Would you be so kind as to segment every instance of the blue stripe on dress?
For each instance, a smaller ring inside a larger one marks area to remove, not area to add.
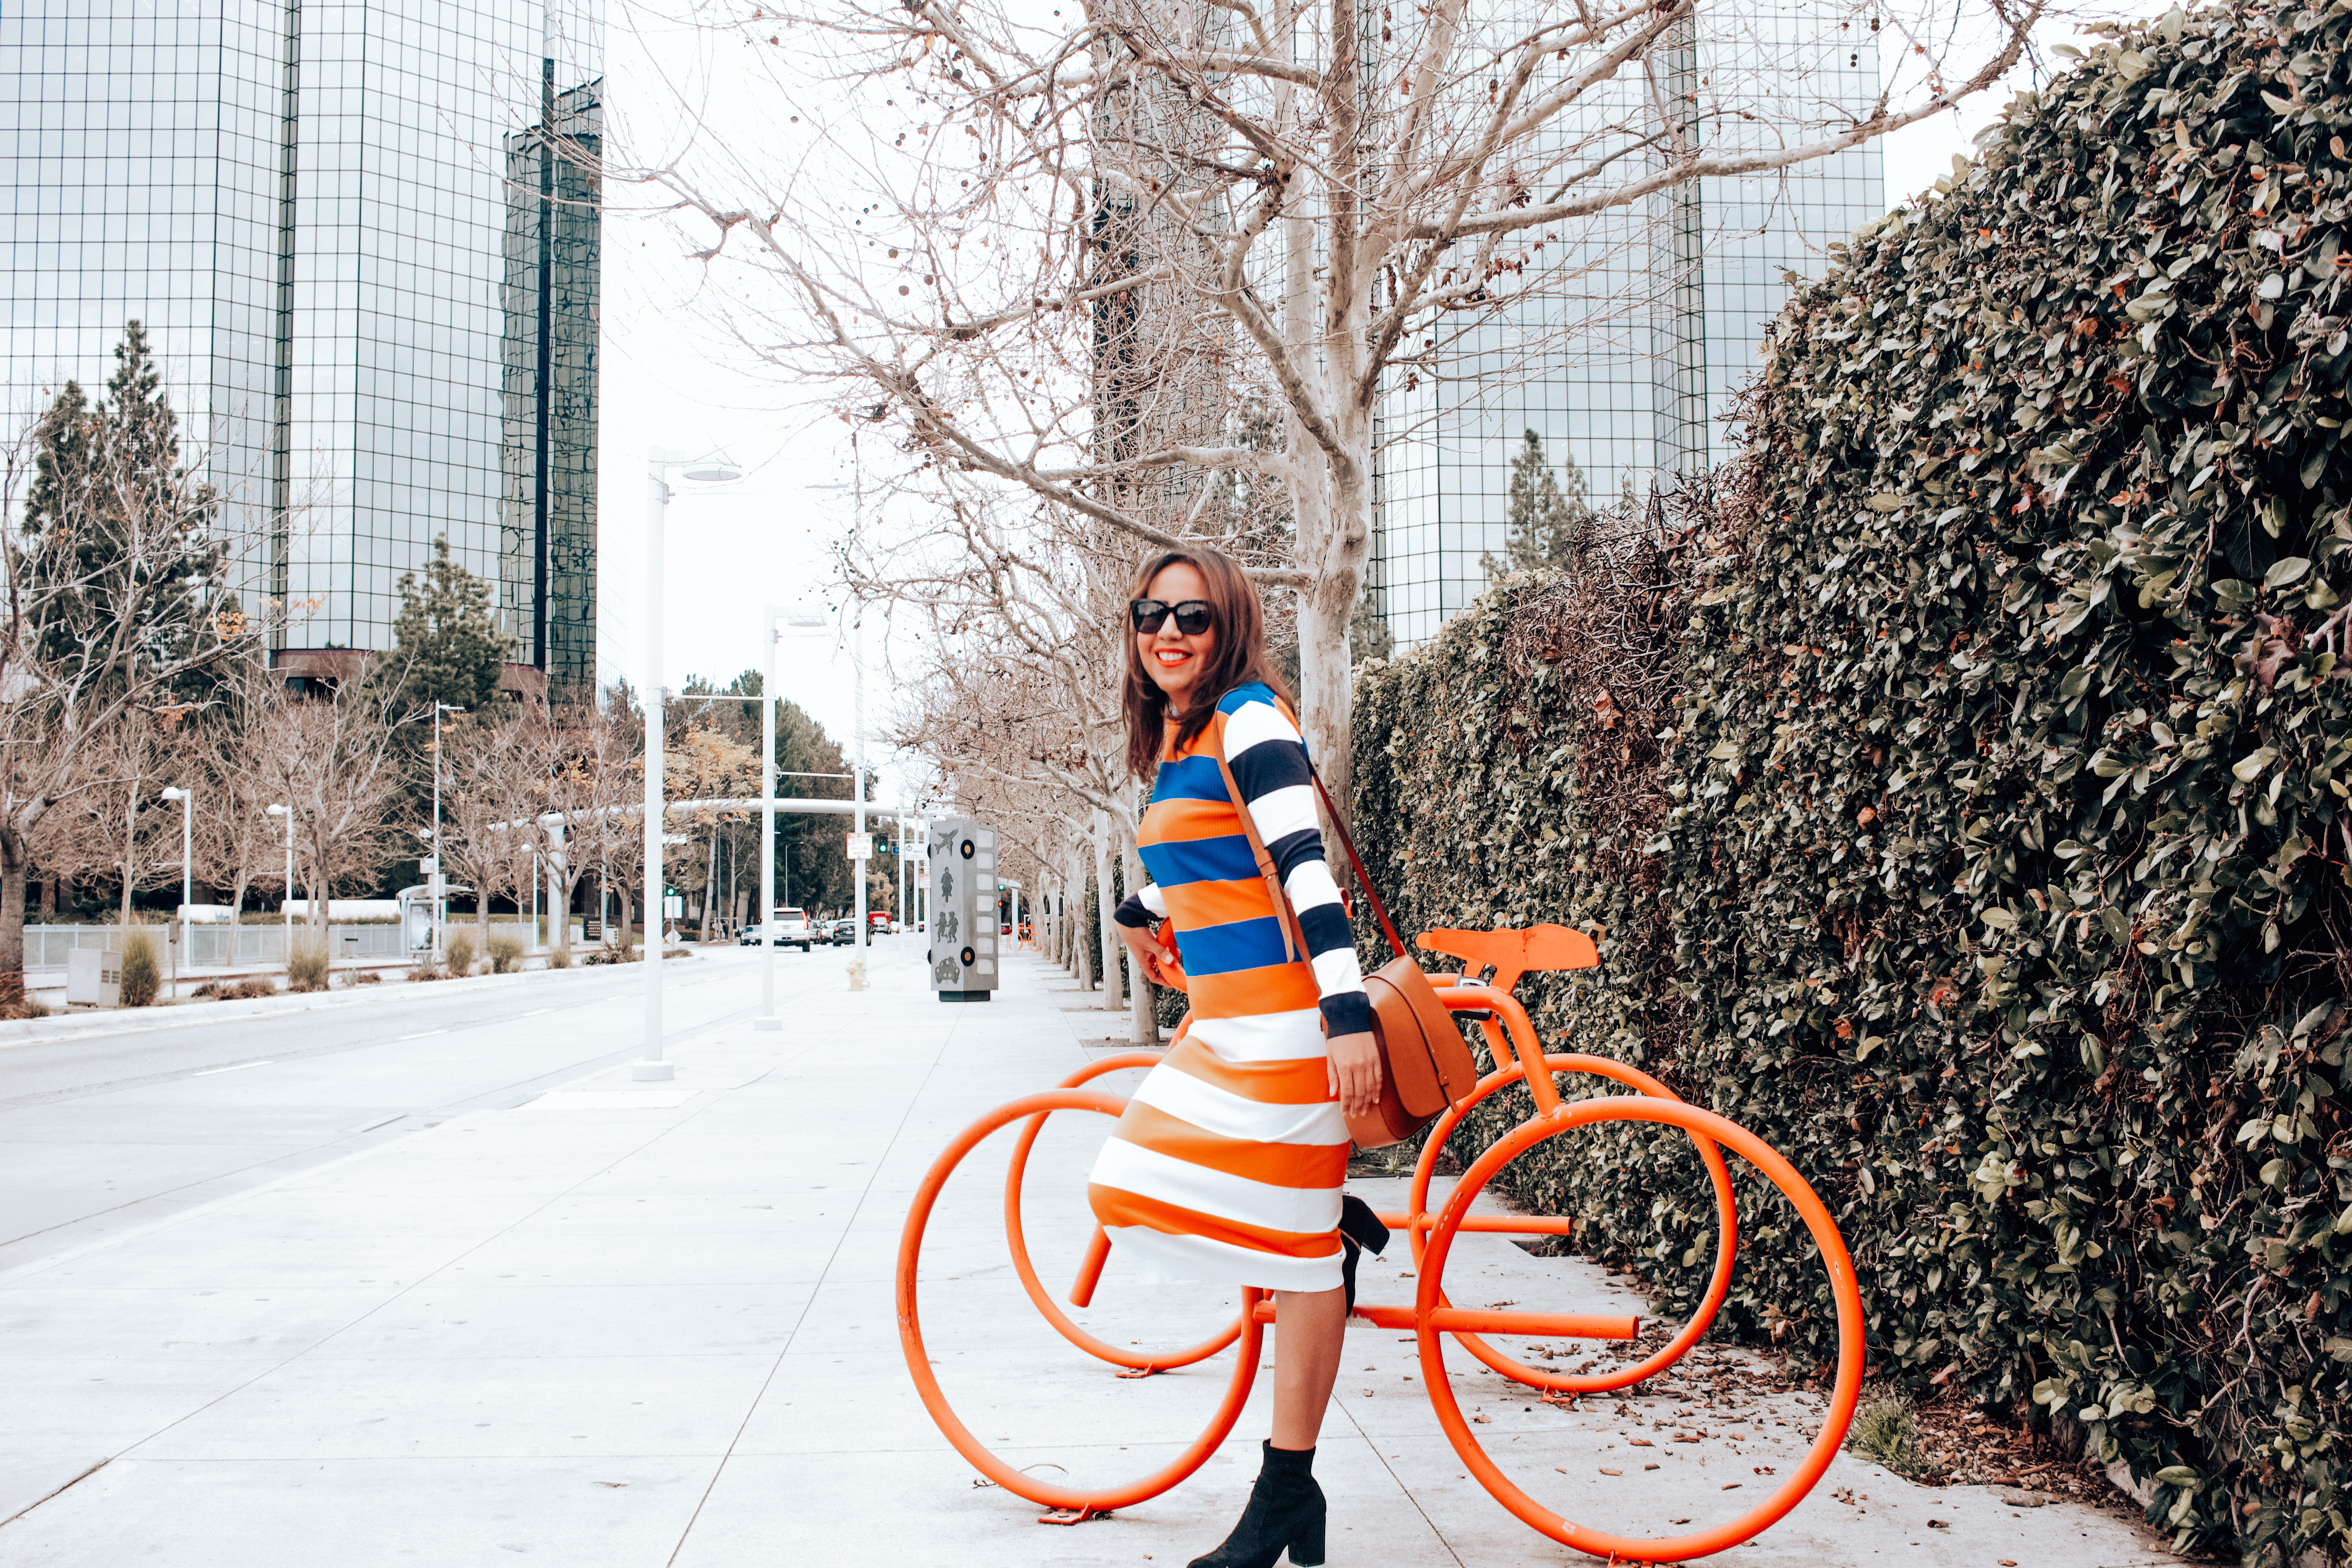
[[[1139,847],[1139,854],[1152,882],[1165,889],[1198,881],[1257,880],[1261,874],[1246,837],[1238,834],[1203,839],[1173,841]]]
[[[1151,803],[1184,799],[1225,802],[1230,800],[1215,757],[1198,754],[1177,761],[1160,763],[1151,799]]]
[[[1213,975],[1285,963],[1282,921],[1273,916],[1236,921],[1181,932],[1178,939],[1182,966],[1188,975]]]

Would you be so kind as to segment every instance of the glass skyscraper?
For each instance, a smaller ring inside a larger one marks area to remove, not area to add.
[[[251,542],[237,563],[239,595],[290,607],[280,652],[389,647],[400,575],[422,565],[441,534],[466,568],[494,583],[513,658],[563,684],[594,679],[596,339],[600,227],[593,156],[601,150],[601,0],[24,0],[0,10],[0,231],[8,269],[0,363],[11,426],[21,430],[70,378],[96,395],[127,321],[145,322],[188,445],[222,496],[231,536]]]
[[[1885,213],[1881,154],[1874,143],[1768,174],[1698,181],[1565,231],[1544,251],[1550,277],[1505,310],[1463,329],[1440,373],[1392,373],[1381,405],[1371,590],[1400,649],[1423,642],[1489,586],[1482,557],[1505,552],[1511,460],[1532,428],[1555,471],[1572,460],[1599,508],[1725,457],[1721,415],[1756,367],[1762,331],[1790,293],[1782,274],[1818,275],[1829,247]],[[1711,153],[1751,150],[1791,121],[1861,121],[1874,110],[1880,78],[1874,21],[1853,7],[1734,1],[1702,10],[1696,26],[1659,61],[1668,102],[1704,104],[1706,119],[1686,128]],[[1560,134],[1572,139],[1654,119],[1636,79],[1601,92]]]

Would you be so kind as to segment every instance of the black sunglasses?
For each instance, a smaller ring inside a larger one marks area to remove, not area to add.
[[[1179,633],[1187,636],[1197,636],[1209,631],[1213,623],[1213,610],[1207,601],[1190,600],[1172,605],[1149,597],[1130,600],[1129,608],[1134,630],[1140,635],[1156,635],[1172,612]]]

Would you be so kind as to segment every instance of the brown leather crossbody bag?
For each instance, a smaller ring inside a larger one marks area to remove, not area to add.
[[[1477,1080],[1475,1063],[1463,1035],[1396,930],[1360,863],[1345,822],[1309,759],[1310,776],[1346,851],[1351,871],[1397,956],[1364,979],[1381,1068],[1381,1095],[1368,1116],[1345,1118],[1353,1142],[1363,1149],[1386,1147],[1413,1135],[1472,1091]],[[1220,754],[1217,762],[1257,865],[1268,887],[1283,929],[1286,961],[1306,959],[1304,937],[1271,857],[1261,839],[1229,766]]]

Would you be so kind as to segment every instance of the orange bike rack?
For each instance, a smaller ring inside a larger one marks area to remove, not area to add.
[[[1546,1054],[1513,987],[1527,972],[1589,968],[1600,962],[1591,938],[1551,924],[1528,930],[1425,931],[1420,946],[1465,960],[1469,972],[1431,976],[1446,1007],[1479,1020],[1496,1068],[1431,1127],[1409,1188],[1408,1210],[1380,1216],[1406,1236],[1418,1273],[1412,1307],[1358,1304],[1355,1316],[1416,1335],[1425,1384],[1443,1429],[1473,1475],[1517,1517],[1549,1538],[1611,1562],[1677,1563],[1721,1552],[1752,1538],[1796,1507],[1826,1469],[1843,1441],[1857,1404],[1864,1352],[1861,1298],[1850,1258],[1829,1212],[1793,1166],[1753,1134],[1715,1113],[1685,1104],[1655,1079],[1619,1062],[1579,1053]],[[1275,1303],[1269,1292],[1247,1289],[1234,1323],[1202,1343],[1163,1353],[1110,1345],[1073,1322],[1036,1276],[1020,1215],[1028,1156],[1051,1113],[1086,1110],[1117,1119],[1127,1100],[1084,1085],[1111,1072],[1156,1065],[1160,1053],[1135,1050],[1093,1062],[1056,1088],[1002,1105],[963,1131],[930,1166],[909,1210],[899,1249],[896,1298],[902,1346],[922,1401],[953,1447],[992,1482],[1055,1510],[1046,1520],[1067,1523],[1139,1503],[1171,1489],[1197,1470],[1229,1436],[1249,1394]],[[1608,1392],[1638,1384],[1677,1362],[1706,1331],[1728,1293],[1738,1226],[1726,1148],[1739,1155],[1790,1200],[1822,1254],[1838,1320],[1838,1361],[1828,1411],[1805,1459],[1766,1501],[1732,1521],[1683,1536],[1632,1539],[1589,1530],[1544,1509],[1499,1470],[1465,1422],[1443,1356],[1447,1336],[1498,1374],[1554,1395]],[[1195,1364],[1239,1344],[1224,1394],[1202,1434],[1166,1468],[1133,1482],[1093,1489],[1050,1484],[1008,1466],[974,1437],[949,1404],[925,1351],[917,1301],[921,1243],[937,1199],[960,1163],[991,1135],[1022,1122],[1003,1197],[1007,1245],[1024,1291],[1045,1320],[1072,1344],[1134,1378]],[[1458,1309],[1444,1295],[1442,1278],[1454,1241],[1460,1234],[1570,1235],[1573,1221],[1548,1216],[1469,1214],[1469,1205],[1507,1163],[1539,1144],[1597,1124],[1637,1121],[1675,1128],[1688,1136],[1709,1174],[1719,1226],[1713,1272],[1697,1310],[1669,1342],[1634,1365],[1595,1374],[1563,1373],[1521,1362],[1487,1341],[1491,1334],[1631,1341],[1641,1328],[1635,1316]],[[1466,1114],[1513,1083],[1527,1086],[1535,1111],[1480,1155],[1434,1214],[1427,1206],[1436,1155]],[[1108,1254],[1108,1237],[1097,1226],[1068,1299],[1074,1307],[1089,1305]],[[1563,1102],[1552,1079],[1557,1072],[1604,1078],[1634,1092]]]

